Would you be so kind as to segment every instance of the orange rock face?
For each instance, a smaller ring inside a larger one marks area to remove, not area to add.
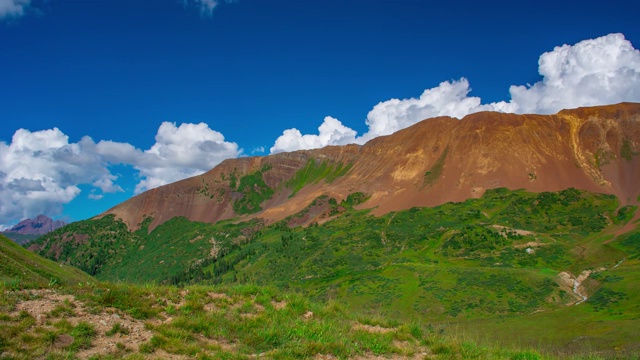
[[[340,201],[353,192],[362,192],[371,196],[360,208],[374,208],[373,213],[378,214],[420,206],[434,206],[451,201],[455,202],[481,196],[487,189],[501,187],[539,192],[560,190],[572,187],[589,191],[616,195],[622,204],[636,204],[640,191],[640,103],[622,103],[615,105],[564,110],[554,115],[521,115],[485,112],[468,115],[461,120],[445,117],[428,119],[391,135],[374,139],[364,145],[331,146],[320,149],[278,154],[264,157],[243,158],[227,160],[205,174],[147,191],[109,210],[104,214],[114,214],[134,229],[148,216],[154,217],[150,229],[176,216],[183,216],[194,221],[213,222],[231,218],[248,219],[258,217],[270,223],[301,211],[320,195],[327,195]],[[264,182],[276,192],[263,203],[259,212],[240,216],[234,211],[233,203],[243,196],[234,185],[233,177],[237,179],[262,169],[268,169],[263,172]],[[287,182],[310,161],[351,164],[349,172],[329,183],[323,180],[309,183],[295,194]],[[307,222],[320,220],[306,215]]]

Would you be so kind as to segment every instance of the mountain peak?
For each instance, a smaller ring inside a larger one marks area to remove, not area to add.
[[[10,229],[4,232],[9,233],[16,233],[26,235],[42,235],[58,229],[66,224],[64,221],[58,220],[54,221],[54,220],[45,215],[41,214],[33,219],[27,219],[23,220]]]

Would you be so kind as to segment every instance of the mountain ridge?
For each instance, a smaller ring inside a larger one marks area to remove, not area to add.
[[[470,114],[459,120],[448,116],[428,119],[393,134],[376,138],[363,145],[329,146],[321,149],[303,150],[260,157],[228,159],[204,174],[150,190],[114,207],[103,214],[114,214],[132,229],[137,229],[145,218],[153,218],[148,231],[176,216],[183,216],[192,221],[215,222],[239,217],[243,219],[260,218],[269,223],[281,220],[303,209],[319,196],[326,195],[343,201],[350,193],[363,192],[370,198],[358,208],[373,208],[373,214],[377,215],[418,206],[432,206],[479,197],[488,189],[503,187],[539,192],[574,188],[616,195],[623,205],[638,204],[640,172],[640,103],[621,103],[612,105],[563,110],[553,115],[522,115],[488,112]],[[337,168],[348,170],[334,177]],[[315,178],[305,177],[308,172],[314,174]],[[297,188],[291,183],[300,178]],[[308,223],[320,220],[310,217]]]

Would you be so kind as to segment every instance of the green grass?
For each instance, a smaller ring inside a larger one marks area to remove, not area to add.
[[[47,259],[42,258],[28,251],[2,235],[0,235],[0,283],[9,288],[18,288],[26,286],[31,287],[50,287],[65,284],[72,284],[85,281],[91,278],[86,274],[72,267],[62,265]]]
[[[436,161],[428,171],[424,175],[423,183],[423,187],[432,185],[440,178],[449,149],[447,147]]]
[[[239,199],[235,200],[233,204],[233,208],[236,214],[243,215],[256,213],[262,210],[261,204],[272,197],[275,191],[265,183],[262,176],[262,174],[272,168],[268,166],[264,166],[261,170],[255,172],[241,177],[237,189],[231,188],[242,195]]]
[[[38,238],[40,235],[23,234],[12,232],[6,232],[1,234],[19,244],[25,244]]]
[[[620,150],[621,157],[628,161],[631,161],[633,157],[638,155],[639,153],[633,150],[631,146],[631,143],[628,139],[624,139]]]
[[[335,163],[324,160],[320,162],[314,159],[310,159],[305,166],[296,172],[292,178],[286,184],[286,186],[292,189],[292,197],[300,190],[307,185],[316,184],[323,180],[329,183],[346,174],[351,168],[352,164]]]
[[[616,213],[612,220],[617,224],[625,224],[631,220],[634,216],[638,206],[628,205],[627,206],[621,207]]]

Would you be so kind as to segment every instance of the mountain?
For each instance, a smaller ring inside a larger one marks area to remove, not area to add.
[[[355,191],[368,194],[369,199],[358,207],[372,209],[375,216],[413,207],[432,206],[479,197],[488,189],[502,187],[540,192],[574,188],[615,195],[624,204],[636,204],[640,189],[640,103],[622,103],[615,105],[564,110],[554,115],[522,115],[487,112],[471,114],[460,120],[448,117],[428,119],[391,135],[374,139],[363,145],[331,146],[320,149],[277,154],[264,157],[228,159],[205,174],[147,191],[107,211],[121,219],[132,229],[137,229],[144,219],[151,216],[150,230],[176,216],[183,216],[190,220],[210,223],[239,217],[243,219],[260,218],[270,224],[305,209],[317,196],[324,195],[342,200]],[[305,219],[306,223],[317,221],[322,214]]]
[[[26,243],[40,236],[62,227],[67,224],[63,221],[59,220],[55,221],[44,215],[40,215],[33,219],[25,219],[10,229],[2,232],[2,234],[20,244]]]
[[[42,235],[50,232],[66,225],[65,221],[58,220],[54,221],[54,220],[44,215],[39,215],[34,219],[26,219],[20,222],[6,232],[10,232],[27,235]]]

